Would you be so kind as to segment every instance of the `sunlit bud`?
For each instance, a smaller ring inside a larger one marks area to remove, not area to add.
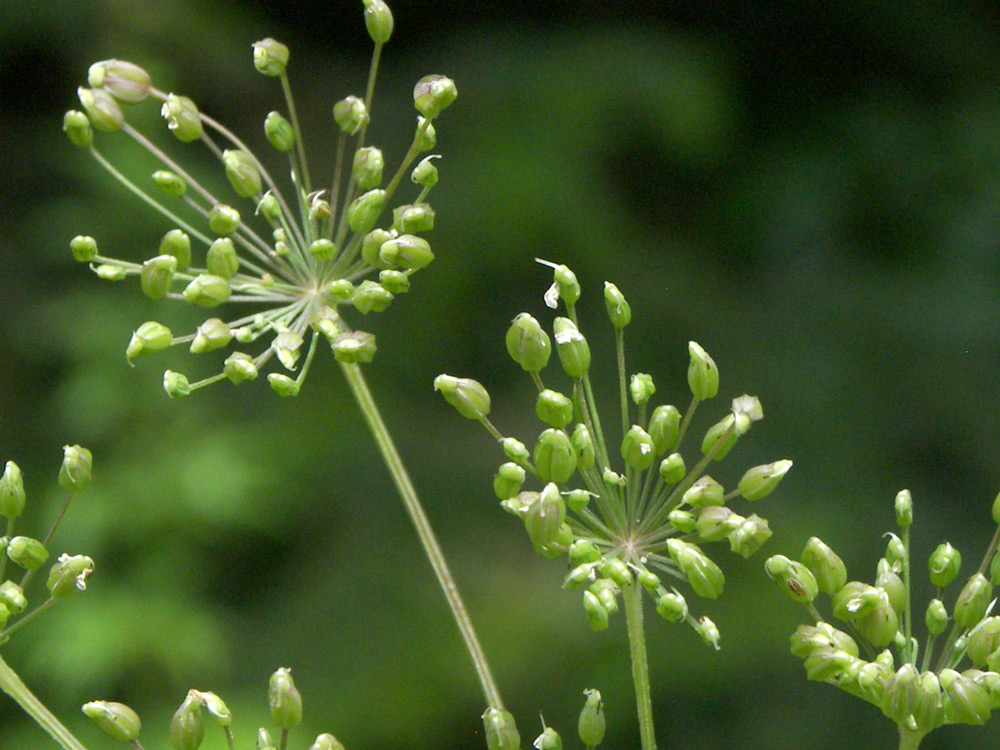
[[[280,668],[273,673],[269,680],[268,699],[272,721],[284,731],[300,724],[302,716],[302,699],[292,680],[289,668]]]
[[[182,271],[189,265],[191,258],[191,244],[189,236],[180,229],[175,229],[167,232],[161,239],[159,247],[159,257],[166,256],[173,256],[176,260],[176,270]]]
[[[582,512],[587,506],[592,498],[597,497],[593,492],[581,489],[576,489],[568,492],[564,493],[567,505],[570,509],[577,513]]]
[[[639,471],[643,471],[651,465],[655,458],[655,451],[653,441],[647,432],[637,425],[633,425],[624,436],[621,446],[621,456],[628,466]]]
[[[472,379],[455,377],[443,374],[436,377],[434,381],[434,389],[440,392],[447,402],[457,409],[462,416],[471,419],[478,420],[489,414],[490,408],[490,396],[482,384]],[[511,459],[517,461],[516,457]]]
[[[583,423],[578,423],[574,428],[571,437],[571,443],[577,455],[577,465],[582,471],[593,467],[595,462],[595,450],[589,430]]]
[[[525,527],[532,542],[535,547],[541,547],[554,541],[565,519],[566,511],[566,506],[557,486],[550,482],[526,508],[523,517]]]
[[[731,413],[724,417],[707,431],[703,440],[701,448],[703,454],[707,455],[714,451],[712,459],[719,461],[723,459],[736,443],[739,435],[735,428],[736,417]]]
[[[46,585],[53,599],[60,599],[68,597],[77,590],[86,590],[87,580],[94,570],[94,562],[90,557],[83,555],[71,556],[63,553],[52,567]]]
[[[185,194],[187,185],[185,180],[179,175],[171,171],[165,170],[159,170],[152,173],[152,178],[155,184],[166,194],[172,197],[179,197]]]
[[[701,508],[709,506],[721,506],[724,501],[724,488],[710,476],[704,475],[694,482],[690,488],[684,494],[681,500],[694,508]]]
[[[984,667],[989,659],[990,655],[1000,647],[1000,617],[995,616],[984,619],[969,635],[967,653],[974,666],[979,667]]]
[[[841,558],[827,545],[821,540],[816,537],[811,537],[807,542],[800,557],[801,561],[812,573],[821,592],[831,597],[837,594],[847,581],[846,567]]]
[[[765,563],[765,570],[770,578],[780,587],[795,601],[805,603],[813,601],[819,592],[817,583],[813,575],[806,566],[781,555],[770,557]]]
[[[334,120],[343,132],[349,135],[355,135],[369,123],[369,116],[363,100],[355,96],[349,96],[344,99],[336,102],[333,108]]]
[[[601,554],[599,549],[592,539],[578,539],[572,543],[569,548],[568,553],[571,564],[576,565],[580,565],[586,563],[595,563],[601,559]]]
[[[398,295],[408,292],[410,288],[409,276],[403,272],[395,270],[384,270],[379,273],[379,283],[385,290],[394,295]]]
[[[495,708],[488,708],[482,715],[485,737],[488,750],[520,750],[520,737],[513,716],[507,711]]]
[[[695,529],[701,541],[710,542],[720,541],[725,538],[741,524],[746,519],[725,506],[710,506],[701,508],[698,512]]]
[[[90,262],[97,256],[98,252],[96,240],[92,237],[79,235],[70,240],[70,248],[75,260],[79,262]]]
[[[206,267],[210,274],[226,280],[230,279],[239,270],[239,260],[232,240],[228,238],[217,238],[210,246],[206,255]]]
[[[139,736],[141,725],[140,717],[129,707],[121,703],[104,701],[93,701],[83,705],[82,710],[100,729],[116,740],[132,742]]]
[[[384,158],[381,150],[375,147],[368,146],[357,150],[354,156],[352,171],[357,186],[362,190],[368,190],[377,187],[381,183],[384,165]]]
[[[416,270],[422,269],[435,259],[428,242],[422,238],[411,234],[404,234],[381,244],[379,251],[379,258],[383,264],[398,266],[405,269]]]
[[[890,538],[887,543],[885,557],[895,571],[901,571],[903,566],[907,561],[907,554],[905,546],[900,538],[894,534],[890,533],[886,535]]]
[[[434,119],[457,98],[457,90],[453,80],[441,75],[434,74],[421,78],[415,86],[413,94],[415,107],[420,114],[428,119]]]
[[[826,623],[822,622],[816,625],[800,624],[790,638],[791,653],[800,658],[805,658],[816,649],[822,647],[831,647],[845,652],[854,657],[858,657],[859,649],[857,644],[852,637]]]
[[[514,438],[508,438],[501,439],[501,445],[505,456],[510,460],[516,463],[523,465],[527,462],[530,456],[528,449],[522,442]]]
[[[569,437],[564,431],[555,429],[547,429],[541,433],[535,446],[533,454],[533,458],[536,471],[540,479],[547,482],[563,483],[567,481],[576,469],[576,454]]]
[[[164,389],[170,398],[187,396],[190,392],[190,387],[188,379],[185,375],[169,370],[164,371],[163,384]]]
[[[103,132],[114,132],[120,129],[125,120],[119,105],[109,93],[103,90],[80,87],[77,91],[79,100],[85,111],[93,128]]]
[[[558,295],[559,299],[562,299],[567,308],[572,308],[579,299],[581,294],[581,287],[574,272],[565,265],[562,264],[553,266],[553,285]],[[551,307],[555,308],[554,303]]]
[[[386,194],[384,190],[376,189],[362,194],[353,200],[347,209],[346,216],[351,230],[357,233],[366,233],[372,229],[385,204]]]
[[[386,309],[393,299],[393,295],[379,284],[371,280],[364,280],[356,289],[351,301],[354,307],[363,314],[370,312],[380,312]]]
[[[437,155],[430,155],[421,160],[411,173],[411,181],[425,188],[432,188],[437,184],[439,177],[437,168],[433,163],[434,159],[441,158]]]
[[[953,616],[955,623],[964,628],[972,628],[982,620],[989,605],[992,593],[992,587],[988,580],[981,574],[977,573],[969,579],[959,594],[954,607]]]
[[[228,281],[221,277],[208,274],[200,274],[191,281],[182,293],[185,300],[199,306],[209,308],[215,307],[225,302],[229,297],[232,291]]]
[[[247,198],[255,196],[261,192],[262,185],[260,173],[252,157],[245,151],[238,149],[228,149],[223,152],[222,159],[227,177],[235,192],[241,197]]]
[[[662,460],[659,467],[659,473],[664,482],[668,484],[675,484],[681,481],[686,474],[686,467],[682,456],[678,453],[673,453]]]
[[[41,542],[35,539],[23,536],[16,536],[9,540],[6,551],[7,555],[12,562],[28,570],[35,570],[42,566],[49,558],[49,554]]]
[[[550,426],[559,429],[566,427],[573,419],[573,402],[565,395],[550,389],[544,389],[538,395],[535,408],[536,414],[541,421]]]
[[[277,748],[270,733],[264,728],[260,728],[258,731],[256,744],[257,750],[277,750]]]
[[[557,317],[554,322],[553,326],[556,349],[564,371],[570,378],[582,378],[588,371],[591,361],[591,355],[588,343],[577,327],[569,318]]]
[[[258,374],[258,370],[249,354],[234,352],[224,362],[223,372],[230,381],[235,384],[239,384],[247,380],[252,380],[256,378]]]
[[[197,106],[190,98],[173,94],[169,94],[161,109],[161,115],[167,122],[168,129],[182,142],[190,142],[198,139],[202,136],[203,128]]]
[[[525,478],[525,472],[524,468],[512,462],[507,462],[500,466],[494,478],[493,484],[496,496],[502,500],[508,499],[517,495],[520,491]]]
[[[609,318],[614,328],[619,331],[628,325],[631,319],[631,310],[629,305],[624,296],[614,284],[609,282],[605,282],[604,292],[604,296],[606,308]]]
[[[265,134],[269,142],[274,148],[280,152],[289,152],[294,145],[295,139],[294,131],[290,123],[278,111],[272,111],[266,117],[264,123],[264,128]]]
[[[144,262],[140,274],[140,283],[143,293],[148,297],[155,300],[163,298],[170,289],[173,278],[173,274],[177,267],[177,259],[171,255],[159,255]]]
[[[911,493],[905,489],[896,494],[894,503],[897,525],[903,528],[911,526],[913,518],[913,503]]]
[[[699,617],[697,631],[705,643],[713,647],[716,651],[720,650],[719,642],[720,638],[720,633],[714,622],[706,616]]]
[[[345,750],[344,745],[337,740],[332,734],[324,733],[325,734],[318,735],[308,750]]]
[[[0,477],[0,515],[11,521],[23,512],[26,500],[26,496],[23,486],[23,477],[20,469],[14,461],[7,461],[3,473]]]
[[[588,590],[583,593],[583,604],[589,627],[597,633],[608,628],[609,624],[609,612],[594,593]]]
[[[671,557],[685,575],[695,592],[705,598],[715,599],[721,594],[724,586],[725,579],[723,574],[716,564],[695,545],[672,538],[667,540],[668,551]]]
[[[898,616],[895,609],[891,605],[888,594],[882,589],[876,588],[878,595],[877,603],[865,613],[860,615],[854,619],[853,623],[861,635],[877,648],[883,648],[893,642],[899,628]]]
[[[117,60],[107,60],[91,65],[88,72],[88,83],[95,88],[101,88],[117,100],[128,103],[137,103],[145,100],[149,93],[151,87],[150,78],[146,71],[133,63]]]
[[[738,485],[739,493],[749,501],[759,500],[771,493],[792,466],[792,460],[781,460],[768,464],[754,467],[747,471],[741,479]]]
[[[933,551],[928,560],[928,565],[931,583],[938,587],[946,587],[956,578],[961,566],[961,553],[949,543],[945,541]]]
[[[199,701],[189,693],[173,716],[170,723],[170,737],[174,750],[197,750],[202,743],[204,732],[204,727],[201,715],[202,707]]]
[[[516,316],[506,334],[505,341],[507,349],[511,357],[527,372],[539,372],[547,365],[551,352],[551,341],[536,319],[527,313],[521,313]]]
[[[83,148],[90,148],[93,142],[93,130],[89,119],[86,114],[77,110],[70,110],[64,114],[63,129],[71,143],[75,146]]]
[[[677,622],[682,620],[688,615],[688,607],[686,601],[682,595],[675,591],[663,594],[657,599],[656,610],[659,615],[670,622]]]
[[[669,524],[674,528],[682,533],[688,534],[694,532],[696,528],[696,515],[692,511],[676,508],[670,511],[667,519]]]
[[[947,719],[952,722],[976,725],[983,725],[988,720],[992,706],[990,694],[986,688],[968,677],[959,675],[944,688],[948,700],[945,704],[945,714]]]
[[[27,607],[27,600],[20,586],[11,580],[7,580],[0,584],[0,609],[5,609],[11,614],[15,615],[20,613]]]
[[[943,603],[940,599],[932,599],[928,605],[925,615],[925,621],[930,635],[938,635],[946,629],[949,619],[947,611]]]
[[[436,131],[433,125],[422,116],[418,116],[417,121],[416,139],[417,149],[420,153],[432,150],[436,145]]]
[[[120,281],[127,277],[127,270],[122,266],[115,264],[102,264],[92,268],[99,278],[106,281]]]
[[[877,563],[877,573],[875,585],[887,593],[891,605],[897,614],[902,614],[907,603],[907,594],[906,587],[902,580],[891,568],[887,560],[883,558]]]
[[[238,210],[228,205],[219,203],[213,206],[208,213],[208,224],[212,232],[221,235],[229,235],[234,233],[239,227],[241,222],[241,218]]]

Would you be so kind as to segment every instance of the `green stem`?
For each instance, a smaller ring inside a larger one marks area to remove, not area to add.
[[[922,740],[926,733],[912,730],[903,725],[899,725],[900,742],[899,743],[899,750],[917,750]]]
[[[76,739],[68,729],[61,724],[58,720],[27,687],[13,669],[0,656],[0,688],[16,702],[43,729],[65,750],[86,750],[85,746]]]
[[[477,672],[487,705],[492,708],[503,709],[504,705],[485,656],[457,587],[414,487],[368,387],[358,364],[339,363],[395,484],[441,587]]]
[[[646,648],[644,633],[642,605],[642,590],[634,581],[631,585],[624,587],[623,592],[632,666],[633,681],[636,694],[636,701],[642,750],[655,750],[656,746]]]

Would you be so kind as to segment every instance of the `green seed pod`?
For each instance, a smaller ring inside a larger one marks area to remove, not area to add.
[[[581,740],[587,747],[595,747],[602,742],[605,732],[605,717],[600,692],[593,689],[584,690],[586,698],[585,705],[581,712],[578,723],[578,733]]]
[[[355,135],[368,124],[370,118],[363,100],[355,96],[349,96],[344,99],[336,102],[333,108],[333,117],[340,130],[348,135]]]
[[[240,197],[248,198],[261,194],[262,184],[260,172],[252,156],[245,151],[238,149],[228,149],[223,152],[222,159],[227,178],[235,191]]]
[[[599,632],[605,630],[609,627],[609,612],[594,593],[588,590],[583,593],[583,604],[589,627],[595,632]]]
[[[231,279],[239,269],[239,260],[232,240],[227,237],[222,237],[212,242],[206,254],[206,267],[210,274],[226,280]]]
[[[902,580],[891,568],[887,560],[883,558],[877,563],[877,574],[875,582],[876,587],[883,589],[887,593],[891,605],[898,615],[902,615],[907,603],[907,594],[906,587]]]
[[[162,299],[170,290],[174,272],[177,267],[177,259],[171,255],[159,255],[144,262],[140,274],[140,283],[143,293],[152,300]]]
[[[453,80],[442,75],[435,74],[422,77],[415,86],[413,94],[415,107],[420,114],[427,119],[433,120],[457,98],[457,90]]]
[[[533,747],[537,750],[563,750],[563,746],[561,738],[555,730],[550,727],[545,727],[543,733],[536,738],[533,743]]]
[[[175,229],[167,232],[161,239],[159,247],[159,257],[166,256],[172,256],[177,260],[175,270],[182,271],[190,264],[191,258],[191,244],[189,236],[180,229]]]
[[[741,479],[738,485],[739,492],[747,501],[755,501],[767,496],[774,490],[788,471],[792,466],[792,460],[781,460],[768,464],[754,467],[747,471]]]
[[[94,562],[90,557],[83,555],[71,556],[63,553],[52,567],[46,585],[53,599],[67,598],[77,590],[86,590],[87,581],[94,569]]]
[[[566,396],[550,389],[545,389],[540,392],[536,401],[535,411],[539,419],[546,424],[557,429],[565,428],[573,419],[573,402]]]
[[[550,482],[525,509],[523,516],[525,527],[532,542],[535,547],[542,547],[555,541],[565,520],[566,512],[566,506],[557,486]]]
[[[202,708],[200,703],[189,693],[172,717],[170,724],[170,737],[174,750],[198,750],[203,741],[204,729],[201,714]]]
[[[315,740],[308,750],[345,750],[343,744],[338,741],[332,734],[325,733],[317,736]]]
[[[116,740],[132,742],[138,738],[141,727],[141,720],[134,710],[122,703],[103,701],[92,701],[83,705],[82,710],[100,729]]]
[[[696,515],[688,510],[674,508],[668,515],[668,523],[682,533],[686,534],[693,533],[696,528]]]
[[[694,482],[682,497],[682,501],[696,509],[711,506],[721,506],[724,501],[724,488],[710,476],[704,475]]]
[[[77,235],[70,242],[70,248],[75,260],[79,262],[90,262],[97,256],[98,250],[96,241],[93,237]]]
[[[364,280],[356,289],[351,301],[352,305],[363,315],[373,311],[378,312],[384,311],[393,300],[393,295],[379,284],[371,280]]]
[[[700,541],[709,542],[715,542],[724,539],[746,519],[725,506],[709,506],[699,509],[695,527]]]
[[[77,91],[78,98],[93,128],[103,132],[114,132],[121,129],[124,122],[124,116],[120,107],[111,95],[105,90],[79,87]]]
[[[482,715],[485,737],[488,750],[520,750],[520,737],[513,716],[507,711],[495,708],[488,708]]]
[[[280,668],[273,673],[269,679],[268,700],[272,721],[283,730],[288,730],[298,725],[302,718],[302,699],[295,686],[289,668]]]
[[[379,248],[379,258],[383,263],[379,265],[398,266],[406,269],[415,270],[423,269],[435,259],[428,242],[422,238],[409,234],[403,234],[382,244]]]
[[[655,451],[653,441],[649,434],[638,425],[633,425],[624,436],[621,446],[621,456],[628,466],[639,471],[643,471],[649,467],[655,458]]]
[[[742,556],[746,559],[757,551],[773,535],[766,520],[754,514],[750,515],[739,524],[728,536],[731,551]]]
[[[588,343],[577,327],[570,319],[563,317],[557,317],[554,322],[553,327],[556,349],[563,369],[570,378],[581,378],[586,375],[591,363],[591,355]]]
[[[182,293],[185,300],[199,306],[209,308],[215,307],[227,301],[232,291],[229,282],[222,277],[209,274],[200,274],[191,281]]]
[[[928,567],[932,584],[940,588],[948,586],[956,577],[961,567],[961,553],[948,542],[944,542],[937,547],[928,559]]]
[[[411,181],[428,189],[433,188],[437,183],[439,178],[438,171],[432,160],[436,159],[441,157],[435,155],[430,155],[421,160],[411,173]]]
[[[631,376],[629,387],[631,397],[634,403],[640,406],[646,404],[655,392],[655,387],[651,375],[644,373],[637,373]]]
[[[765,563],[765,570],[769,577],[795,601],[802,603],[812,602],[816,597],[819,591],[818,585],[813,575],[807,567],[782,555],[770,557]]]
[[[496,496],[501,500],[505,500],[514,497],[521,491],[526,473],[524,468],[512,462],[507,462],[500,466],[494,478],[493,485]]]
[[[255,379],[258,374],[258,370],[250,355],[239,352],[233,352],[224,362],[223,372],[232,383],[237,385],[245,381]]]
[[[163,384],[164,389],[170,398],[187,396],[190,392],[190,387],[188,379],[185,375],[169,370],[164,371]]]
[[[703,455],[708,455],[714,451],[713,460],[720,461],[724,458],[736,443],[740,435],[736,430],[736,417],[731,413],[724,417],[707,431],[703,440],[701,448]]]
[[[42,543],[35,539],[23,536],[16,536],[8,541],[6,552],[10,560],[21,567],[30,570],[35,570],[41,567],[49,558],[49,554]]]
[[[208,213],[208,224],[212,232],[221,235],[229,235],[235,233],[239,227],[241,222],[241,218],[238,210],[230,206],[221,203],[213,206]]]
[[[432,123],[421,116],[417,117],[417,127],[415,135],[415,140],[418,152],[425,152],[433,149],[436,145],[436,131]]]
[[[702,347],[692,340],[689,347],[690,362],[688,372],[688,382],[693,395],[697,400],[705,400],[713,397],[717,394],[719,386],[719,371],[714,361]]]
[[[369,146],[358,149],[355,153],[352,168],[352,173],[359,189],[368,190],[378,187],[382,180],[384,165],[383,152],[378,148]],[[430,222],[433,226],[433,218]],[[405,231],[416,231],[414,230],[401,230]]]
[[[897,525],[901,528],[906,528],[912,524],[913,516],[913,505],[911,493],[905,489],[896,494],[894,503]]]
[[[572,475],[576,468],[576,454],[569,437],[564,431],[550,428],[540,434],[533,453],[533,458],[537,474],[541,480],[560,484],[566,482]]]
[[[165,170],[159,170],[152,173],[152,178],[155,184],[167,195],[173,197],[180,197],[185,194],[187,185],[185,180],[179,175],[171,171]]]
[[[994,616],[985,618],[969,635],[967,653],[974,666],[981,668],[987,665],[990,655],[1000,647],[1000,617]]]
[[[505,336],[506,347],[511,357],[527,372],[539,373],[547,364],[551,353],[551,341],[536,319],[527,313],[520,313],[514,319]]]
[[[71,143],[75,146],[82,148],[91,148],[93,141],[93,131],[89,119],[86,114],[77,110],[70,110],[65,113],[63,123],[63,129]]]
[[[233,337],[230,327],[219,318],[210,318],[198,327],[190,348],[191,353],[197,354],[207,352],[226,347],[231,341]]]
[[[371,38],[377,44],[384,44],[390,39],[393,29],[394,23],[392,14],[387,4],[382,0],[363,0],[365,24]]]
[[[704,598],[715,599],[721,594],[724,586],[725,578],[722,572],[714,562],[695,545],[672,538],[667,540],[668,553],[685,575],[695,592]]]
[[[661,405],[654,409],[649,420],[648,431],[653,440],[657,455],[662,455],[675,445],[679,433],[680,415],[677,409],[671,405]]]
[[[284,74],[289,57],[289,50],[287,46],[269,37],[253,43],[253,62],[256,69],[261,73],[270,77],[277,77]]]
[[[624,296],[614,284],[609,282],[605,282],[604,296],[607,313],[614,328],[618,331],[623,330],[629,323],[631,319],[631,312],[630,307]]]
[[[22,514],[26,503],[26,496],[23,485],[23,477],[20,469],[14,461],[7,461],[3,473],[0,477],[0,515],[11,521]]]
[[[663,594],[658,597],[656,606],[656,610],[659,615],[670,622],[678,622],[683,620],[688,614],[688,607],[686,601],[682,595],[675,591]]]
[[[577,466],[582,470],[586,470],[592,468],[595,463],[595,449],[588,429],[583,423],[578,423],[574,428],[571,437],[571,443],[576,453],[577,459]]]
[[[460,414],[469,419],[480,420],[490,413],[490,397],[484,386],[477,381],[466,378],[458,378],[443,374],[436,377],[434,381],[434,390],[440,392],[447,402],[457,409]]]
[[[847,574],[846,567],[842,559],[827,545],[821,540],[816,537],[811,537],[807,542],[800,557],[801,562],[806,566],[813,575],[821,592],[831,597],[835,596],[847,582]]]
[[[686,475],[686,469],[683,458],[679,453],[673,453],[662,460],[659,467],[659,473],[664,482],[668,484],[675,484],[681,481]]]
[[[953,723],[961,723],[975,725],[983,725],[989,718],[992,706],[992,700],[989,690],[969,677],[959,675],[945,687],[945,693],[948,699],[945,703],[944,710],[946,720]]]
[[[943,603],[940,599],[934,599],[929,602],[925,615],[925,621],[930,635],[935,636],[943,633],[947,626],[949,619],[947,611]]]
[[[79,445],[67,445],[63,447],[64,455],[58,477],[59,485],[66,489],[78,492],[85,490],[92,478],[92,455],[89,450]]]
[[[133,63],[113,59],[95,63],[89,67],[88,74],[88,82],[94,89],[101,88],[117,100],[126,103],[137,103],[146,99],[151,88],[150,77],[146,71]]]
[[[277,150],[284,153],[291,150],[295,141],[295,133],[289,121],[276,111],[272,111],[265,117],[264,126],[265,135],[270,144]]]
[[[363,234],[370,231],[373,227],[384,207],[386,198],[386,191],[379,189],[375,189],[364,193],[354,199],[347,209],[346,216],[351,230],[356,233]]]
[[[23,593],[21,586],[10,580],[7,580],[0,584],[0,608],[5,610],[12,615],[20,614],[27,607],[27,600]]]
[[[271,387],[279,396],[286,397],[292,397],[297,396],[300,390],[300,384],[288,376],[280,373],[270,373],[268,376],[268,382]]]
[[[982,620],[986,613],[992,594],[992,587],[988,580],[981,574],[977,573],[970,578],[959,594],[954,607],[953,616],[955,623],[964,628],[973,628]]]
[[[167,122],[168,129],[182,142],[191,142],[200,138],[204,132],[198,108],[190,98],[173,94],[169,94],[161,109],[161,115]]]

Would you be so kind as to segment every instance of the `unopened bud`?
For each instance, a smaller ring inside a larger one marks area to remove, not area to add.
[[[986,613],[992,594],[992,587],[988,579],[978,573],[971,577],[959,594],[954,607],[953,616],[955,623],[964,628],[973,628],[982,620]]]
[[[171,171],[165,170],[159,170],[152,173],[152,178],[155,184],[166,194],[172,197],[180,197],[184,195],[186,191],[187,185],[186,181],[179,175]]]
[[[788,471],[792,466],[792,460],[781,460],[773,463],[754,467],[747,471],[741,479],[738,485],[739,492],[747,501],[755,501],[767,496],[774,490]]]
[[[573,419],[573,404],[570,398],[563,394],[550,389],[544,389],[538,395],[535,408],[536,414],[541,421],[550,426],[559,429],[566,427]]]
[[[59,483],[63,488],[78,492],[84,491],[91,480],[92,465],[93,461],[91,451],[79,445],[67,445],[63,447],[64,455],[58,477]]]
[[[141,720],[134,710],[122,703],[103,701],[92,701],[82,706],[82,711],[103,731],[116,740],[132,742],[138,738],[141,728]]]
[[[177,259],[171,255],[159,255],[144,262],[140,274],[140,283],[141,289],[146,296],[154,300],[163,298],[170,290],[174,272],[177,267]]]
[[[94,569],[94,562],[90,557],[83,555],[71,556],[63,553],[52,567],[46,585],[53,599],[60,599],[68,597],[77,590],[86,590],[87,582]]]
[[[200,703],[196,698],[189,694],[184,700],[171,719],[169,734],[174,750],[197,750],[201,746],[204,734],[204,727],[201,715],[202,707]]]
[[[520,737],[513,716],[507,711],[495,708],[488,708],[482,715],[485,737],[488,750],[520,750]]]
[[[614,328],[619,331],[623,330],[630,322],[631,318],[631,310],[629,305],[624,296],[614,284],[609,282],[605,282],[604,296],[607,313]]]
[[[369,116],[363,100],[355,96],[349,96],[344,99],[336,102],[333,108],[334,120],[343,132],[349,135],[355,135],[369,123]]]
[[[182,142],[191,142],[200,138],[204,132],[198,108],[190,98],[173,94],[169,94],[161,109],[161,115],[167,122],[168,129]]]
[[[289,47],[269,37],[253,44],[253,60],[255,68],[261,73],[267,76],[276,77],[282,75],[285,71],[289,56]]]
[[[239,352],[233,352],[224,362],[223,371],[228,379],[233,383],[237,385],[245,381],[255,379],[258,374],[258,370],[251,357],[247,354]]]
[[[63,129],[71,143],[75,146],[82,148],[90,148],[93,142],[93,132],[90,120],[85,113],[75,110],[70,110],[65,113],[63,123]]]
[[[285,731],[299,724],[302,718],[302,700],[298,690],[295,686],[289,668],[280,668],[273,673],[269,680],[268,699],[272,721]]]
[[[26,501],[26,495],[24,490],[21,470],[14,461],[7,461],[3,473],[0,477],[0,515],[11,521],[23,512]]]
[[[241,218],[238,210],[230,206],[223,204],[216,204],[208,211],[208,224],[212,232],[221,235],[229,235],[234,233],[239,227],[241,222]]]
[[[574,428],[571,437],[571,443],[576,453],[577,459],[577,466],[582,470],[591,469],[595,463],[595,450],[589,430],[583,423],[579,423]]]
[[[185,375],[169,370],[165,370],[163,380],[163,387],[170,398],[187,396],[190,392],[190,385],[188,379]]]
[[[21,536],[16,536],[8,541],[6,553],[9,559],[16,564],[28,570],[35,570],[41,567],[49,558],[49,553],[40,541],[29,537]]]
[[[516,316],[506,334],[505,341],[507,349],[510,355],[525,371],[536,373],[541,371],[547,365],[551,352],[551,341],[536,319],[527,313],[521,313]]]
[[[628,466],[642,472],[650,466],[656,457],[653,440],[647,432],[638,425],[633,425],[624,436],[621,446],[621,454],[623,459]]]
[[[117,60],[108,60],[92,64],[88,71],[88,82],[92,87],[102,89],[119,101],[130,103],[137,103],[147,99],[151,86],[150,77],[146,71],[133,63]]]
[[[348,223],[352,231],[361,234],[368,232],[372,229],[385,204],[386,192],[380,189],[375,189],[358,196],[348,207],[346,213]]]
[[[605,730],[605,716],[600,692],[594,689],[589,689],[583,692],[586,696],[585,705],[581,712],[578,722],[578,733],[581,740],[588,748],[597,746],[603,741]]]
[[[587,374],[591,363],[591,353],[586,338],[582,335],[573,321],[564,317],[558,317],[554,320],[553,327],[556,349],[564,371],[570,378],[581,378]]]
[[[79,100],[85,111],[93,128],[103,132],[114,132],[121,129],[124,122],[124,116],[118,104],[112,96],[104,90],[81,87],[77,90]]]
[[[805,565],[781,555],[770,557],[765,563],[765,570],[770,578],[777,584],[795,601],[802,603],[812,602],[816,597],[819,590],[818,585],[813,575]]]
[[[447,402],[457,409],[460,414],[469,419],[480,420],[490,413],[490,396],[482,384],[472,379],[455,377],[443,374],[436,377],[434,381],[434,389],[440,392]]]
[[[800,557],[802,562],[814,576],[820,591],[829,596],[835,596],[847,582],[847,574],[846,567],[842,559],[827,545],[817,537],[812,537],[807,542]]]
[[[713,397],[717,394],[719,386],[719,371],[714,361],[702,347],[692,340],[689,344],[690,362],[688,372],[688,382],[693,395],[696,399],[705,400]]]
[[[228,300],[232,290],[227,280],[221,277],[208,274],[200,274],[191,281],[182,293],[185,300],[193,304],[203,307],[210,308],[218,306]]]
[[[569,437],[564,431],[550,428],[540,434],[533,453],[533,459],[538,477],[543,481],[560,484],[566,482],[576,469],[576,454]]]
[[[949,543],[945,541],[934,550],[928,560],[929,573],[932,584],[940,588],[948,586],[955,578],[960,570],[962,558],[960,552]]]
[[[223,152],[222,160],[225,167],[226,176],[236,193],[241,197],[247,198],[255,196],[261,192],[262,184],[260,173],[253,158],[245,151],[238,149],[228,149]]]
[[[384,165],[384,158],[381,150],[370,146],[358,149],[354,156],[352,171],[355,180],[360,190],[369,190],[377,187],[381,183]]]
[[[434,159],[441,158],[437,155],[425,156],[411,172],[411,181],[425,188],[433,188],[437,183],[439,178],[437,169],[433,162]]]
[[[410,270],[419,270],[430,264],[435,257],[428,242],[424,239],[415,235],[404,234],[380,244],[378,255],[379,259],[383,265],[394,266]]]
[[[435,74],[426,76],[420,79],[416,85],[413,93],[415,106],[418,112],[427,119],[434,119],[457,98],[457,91],[454,81],[444,76]]]

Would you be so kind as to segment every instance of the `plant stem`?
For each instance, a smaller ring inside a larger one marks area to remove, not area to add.
[[[911,730],[903,725],[899,725],[899,731],[900,737],[899,750],[917,750],[922,740],[927,733]]]
[[[364,378],[359,364],[339,363],[399,493],[446,598],[476,670],[487,705],[491,708],[503,709],[504,705],[491,673],[489,666],[461,597],[422,505]]]
[[[16,702],[43,729],[65,750],[86,750],[85,746],[76,739],[68,729],[61,724],[58,720],[27,687],[13,669],[0,656],[0,688]]]
[[[644,633],[642,605],[642,590],[636,581],[623,588],[623,593],[635,691],[642,750],[655,750],[656,746],[646,648]]]

